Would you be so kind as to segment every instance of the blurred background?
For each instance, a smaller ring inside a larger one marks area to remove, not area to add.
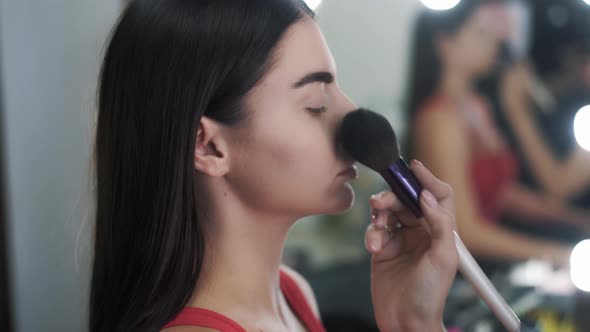
[[[318,13],[318,20],[338,65],[339,83],[353,101],[388,116],[402,142],[402,153],[408,158],[419,158],[440,177],[453,185],[457,196],[459,233],[488,275],[526,325],[524,331],[590,331],[590,243],[590,178],[590,13],[590,0],[362,0],[307,0]],[[0,331],[85,331],[91,251],[92,210],[90,181],[96,82],[105,39],[126,2],[122,0],[0,0],[0,235]],[[369,221],[368,196],[386,188],[384,181],[362,167],[360,177],[354,184],[357,195],[356,207],[346,215],[313,217],[296,223],[289,236],[284,260],[307,277],[315,291],[327,331],[377,331],[372,316],[369,277],[369,257],[364,249],[363,232]],[[504,331],[490,312],[459,274],[446,305],[445,324],[452,331]]]

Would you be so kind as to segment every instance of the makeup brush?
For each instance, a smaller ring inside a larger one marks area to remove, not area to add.
[[[384,178],[398,198],[418,218],[423,217],[419,202],[422,186],[404,161],[400,156],[399,147],[394,131],[387,119],[380,114],[364,109],[358,109],[346,115],[337,134],[337,139],[345,151],[360,163],[377,172]],[[520,321],[509,306],[501,296],[471,255],[456,232],[454,232],[455,242],[459,257],[459,270],[508,331],[513,332],[520,331]]]

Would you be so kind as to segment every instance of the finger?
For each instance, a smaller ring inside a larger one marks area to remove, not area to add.
[[[372,196],[369,201],[369,204],[373,209],[378,210],[390,210],[400,212],[406,209],[402,203],[393,192],[389,191],[384,191],[380,193]]]
[[[388,225],[387,214],[387,210],[378,210],[372,209],[371,212],[371,221],[375,226],[378,229],[386,229],[387,225]]]
[[[379,228],[372,222],[367,228],[365,235],[365,245],[367,249],[371,254],[376,255],[382,252],[383,248],[385,248],[388,244],[391,239],[391,235],[387,229],[383,228]]]
[[[454,217],[441,207],[434,195],[424,188],[421,195],[420,202],[424,216],[423,220],[429,227],[433,243],[433,246],[444,246],[445,248],[454,241],[453,233],[454,227]]]
[[[391,230],[400,227],[397,225],[401,223],[399,216],[399,214],[403,214],[409,216],[412,212],[407,212],[395,213],[390,210],[372,210],[372,221],[375,225],[377,229]],[[415,217],[411,216],[415,219]]]
[[[400,212],[390,212],[389,223],[395,225],[400,224],[404,227],[411,228],[419,227],[423,227],[423,224],[420,219],[416,218],[414,214],[409,210],[405,210]]]
[[[394,227],[398,223],[400,223],[406,227],[416,227],[420,226],[420,220],[416,218],[412,212],[401,202],[393,192],[389,191],[386,191],[372,196],[369,202],[373,211],[379,211],[379,213],[387,215],[387,223],[381,219],[376,219],[379,223],[376,225],[382,227],[386,224]]]
[[[449,198],[452,194],[452,190],[450,186],[446,183],[442,181],[437,178],[420,162],[416,160],[413,160],[410,167],[412,171],[424,188],[431,192],[438,200]]]

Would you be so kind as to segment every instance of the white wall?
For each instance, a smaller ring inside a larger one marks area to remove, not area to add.
[[[358,105],[371,108],[388,116],[396,130],[401,134],[404,128],[400,108],[405,86],[411,31],[415,14],[422,6],[418,0],[324,0],[318,9],[318,20],[337,63],[339,80],[343,89]]]
[[[88,256],[83,254],[78,260],[75,253],[86,253],[88,246],[88,227],[82,228],[83,217],[88,211],[88,194],[87,183],[92,99],[98,65],[99,51],[107,31],[114,20],[120,0],[2,0],[0,7],[1,38],[4,108],[4,126],[3,131],[6,155],[2,158],[7,168],[7,189],[9,220],[7,233],[11,266],[12,309],[16,331],[85,331],[87,309]],[[81,233],[81,247],[77,249],[77,238]]]

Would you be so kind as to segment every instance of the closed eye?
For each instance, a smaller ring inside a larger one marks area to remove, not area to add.
[[[327,111],[327,108],[324,106],[323,106],[319,108],[308,108],[306,109],[314,113],[318,114],[323,113]]]

